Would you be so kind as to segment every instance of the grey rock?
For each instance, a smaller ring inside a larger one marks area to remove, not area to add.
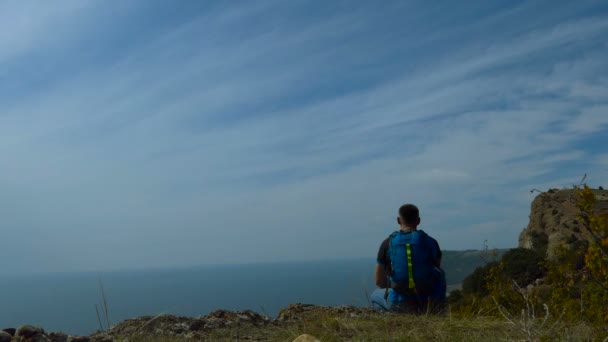
[[[26,340],[29,342],[51,342],[51,340],[45,335],[41,333],[38,333]]]
[[[7,329],[2,329],[2,331],[7,332],[9,335],[14,336],[15,336],[15,332],[18,330],[14,328],[5,328]]]
[[[114,342],[116,341],[113,337],[108,335],[104,336],[100,335],[97,335],[90,338],[90,340],[92,342]],[[125,339],[120,339],[117,341],[128,341]]]
[[[26,338],[31,338],[36,335],[45,333],[43,329],[39,327],[35,327],[30,325],[23,325],[25,326],[20,326],[16,331],[16,332],[15,336],[20,337]]]
[[[6,332],[12,336],[14,336],[16,332],[16,329],[14,328],[7,328],[2,330],[2,331]]]
[[[57,333],[53,332],[53,333],[48,334],[48,338],[49,338],[51,342],[67,342],[68,340],[68,335],[63,333]]]
[[[4,331],[0,331],[0,342],[10,342],[12,338],[12,337],[8,332]]]

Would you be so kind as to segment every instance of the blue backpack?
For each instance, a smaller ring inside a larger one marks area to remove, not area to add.
[[[390,237],[388,253],[391,263],[390,281],[392,289],[407,298],[425,299],[432,297],[440,299],[445,298],[445,281],[443,271],[436,264],[433,254],[433,249],[430,238],[425,232],[421,231],[406,232],[402,231],[395,231]]]

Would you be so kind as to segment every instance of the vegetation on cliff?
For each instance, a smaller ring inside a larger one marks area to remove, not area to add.
[[[598,206],[597,192],[584,185],[570,190],[568,196],[577,209],[577,217],[581,227],[577,238],[565,240],[550,251],[546,250],[548,244],[540,243],[531,243],[528,249],[518,248],[505,253],[501,260],[479,268],[463,281],[463,292],[452,292],[449,298],[453,310],[461,315],[488,315],[502,318],[526,332],[526,340],[549,339],[564,339],[562,332],[558,334],[556,330],[565,326],[583,325],[592,329],[594,338],[605,338],[608,333],[608,265],[608,213],[602,206]],[[531,237],[543,235],[544,231],[533,231]],[[554,234],[563,234],[553,229]],[[532,221],[535,213],[530,216]]]

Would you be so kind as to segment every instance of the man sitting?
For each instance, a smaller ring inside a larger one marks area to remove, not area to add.
[[[380,310],[389,311],[414,313],[435,312],[442,310],[445,304],[446,287],[445,274],[440,267],[442,253],[436,240],[417,228],[421,222],[418,208],[411,204],[401,206],[397,220],[401,230],[396,231],[383,241],[379,249],[375,274],[375,282],[378,287],[372,294],[371,300],[374,307]]]

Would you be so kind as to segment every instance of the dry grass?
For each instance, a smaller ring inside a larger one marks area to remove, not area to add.
[[[208,333],[196,340],[207,341],[292,341],[298,336],[305,333],[312,335],[325,342],[338,341],[482,341],[527,341],[527,335],[510,322],[492,317],[457,318],[433,316],[393,315],[376,315],[368,317],[357,317],[349,318],[333,315],[324,315],[311,320],[290,323],[276,326],[258,327],[245,327],[226,329],[219,329]],[[582,341],[603,340],[603,336],[598,336],[594,330],[584,324],[572,325],[560,324],[551,335],[538,337],[538,341]],[[184,339],[142,337],[128,340],[132,342],[148,341],[155,342],[176,342]]]

